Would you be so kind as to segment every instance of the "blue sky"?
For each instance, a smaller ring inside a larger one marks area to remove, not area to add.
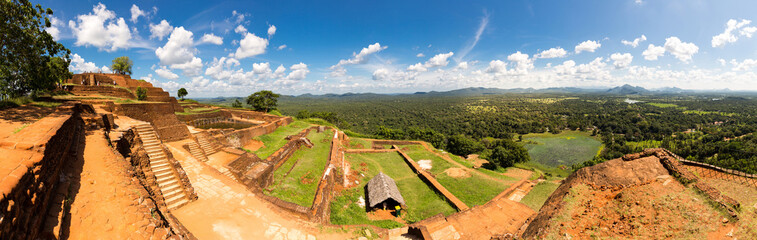
[[[285,94],[365,92],[391,93],[454,89],[468,87],[604,87],[628,84],[650,88],[675,87],[690,89],[712,89],[757,90],[757,21],[757,1],[633,0],[598,1],[251,1],[69,1],[47,0],[39,3],[54,10],[54,26],[47,31],[75,53],[71,71],[110,71],[107,67],[116,56],[128,56],[136,63],[131,77],[148,80],[172,93],[180,87],[188,88],[191,97],[245,96],[263,88]]]

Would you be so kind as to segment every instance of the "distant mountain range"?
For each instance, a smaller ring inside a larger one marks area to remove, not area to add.
[[[292,95],[284,95],[281,99],[292,98],[365,98],[378,97],[419,95],[438,96],[472,96],[493,95],[513,93],[520,94],[532,93],[571,94],[595,94],[618,95],[642,95],[665,94],[680,94],[701,93],[714,94],[737,93],[728,89],[716,90],[687,90],[675,87],[670,87],[655,89],[647,89],[642,87],[626,84],[621,86],[610,88],[589,88],[567,87],[557,87],[540,89],[530,88],[515,88],[509,89],[493,88],[475,87],[459,89],[447,91],[438,91],[407,93],[388,94],[370,93],[354,93],[334,94],[332,93],[319,95],[309,94],[311,93],[294,96]],[[196,99],[205,102],[223,102],[236,99],[244,102],[245,97],[218,97],[214,98],[204,98]],[[755,92],[740,92],[745,93],[755,94]]]

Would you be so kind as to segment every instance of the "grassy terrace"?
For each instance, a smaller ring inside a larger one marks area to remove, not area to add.
[[[264,146],[253,152],[262,159],[266,158],[282,147],[287,143],[286,137],[290,135],[294,135],[311,126],[311,124],[301,121],[294,121],[294,122],[286,126],[279,127],[272,133],[256,137],[253,139],[263,142]]]
[[[545,181],[537,184],[521,201],[521,202],[529,207],[534,210],[538,212],[547,199],[560,185],[552,182]]]
[[[350,149],[368,149],[372,147],[372,142],[366,139],[360,138],[356,138],[352,137],[354,138],[350,138],[349,144],[346,147]]]
[[[314,198],[320,178],[326,165],[328,162],[331,145],[331,140],[334,133],[330,129],[321,133],[314,131],[309,132],[308,138],[315,144],[313,148],[302,147],[298,150],[279,168],[274,173],[274,182],[271,191],[266,191],[266,194],[290,202],[306,207],[310,207]]]
[[[426,150],[423,146],[417,145],[405,145],[401,147],[403,151],[415,161],[428,160],[432,160],[432,167],[430,171],[443,186],[470,207],[484,204],[489,201],[508,187],[508,182],[515,182],[515,180],[499,173],[484,169],[476,169],[471,175],[464,177],[454,177],[447,173],[448,169],[455,168],[459,171],[464,171],[456,165]],[[490,178],[481,175],[481,174],[489,176]],[[500,181],[491,178],[499,179]]]
[[[372,224],[383,227],[386,222],[367,220],[365,209],[356,205],[357,198],[364,195],[364,186],[371,178],[380,172],[383,172],[395,180],[408,208],[403,215],[403,220],[413,223],[440,213],[449,215],[457,211],[445,201],[443,197],[439,195],[422,181],[407,165],[399,154],[394,152],[386,153],[374,153],[346,154],[346,158],[350,163],[352,169],[357,171],[363,175],[360,179],[360,185],[350,190],[345,191],[341,196],[337,196],[332,202],[332,223],[339,224]]]

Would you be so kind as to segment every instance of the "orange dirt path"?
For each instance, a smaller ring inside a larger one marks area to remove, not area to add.
[[[0,140],[14,134],[14,131],[18,130],[25,125],[33,123],[55,111],[55,108],[41,107],[28,105],[2,110],[0,110]]]
[[[338,232],[332,233],[325,233],[320,231],[321,227],[314,223],[303,220],[278,210],[272,205],[264,200],[258,198],[243,185],[222,174],[205,163],[199,162],[181,147],[187,140],[166,144],[177,160],[181,163],[198,195],[199,199],[172,212],[186,228],[199,239],[300,239],[304,240],[321,239],[348,239],[350,236]]]
[[[156,230],[155,224],[150,221],[152,217],[149,208],[140,204],[140,199],[146,196],[146,192],[136,179],[131,178],[127,170],[128,163],[116,157],[107,144],[102,131],[88,132],[84,149],[83,158],[78,158],[73,162],[68,164],[66,171],[72,183],[72,192],[78,192],[73,198],[70,209],[70,218],[69,239],[151,239],[159,239],[164,237],[166,233],[165,229],[160,228]],[[81,172],[78,176],[71,173]]]

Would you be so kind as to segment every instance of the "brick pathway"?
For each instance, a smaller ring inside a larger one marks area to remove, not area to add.
[[[317,239],[343,239],[349,237],[339,233],[331,234],[320,234],[317,225],[313,223],[298,219],[285,213],[275,210],[274,206],[257,197],[242,185],[226,176],[221,174],[210,166],[195,159],[181,147],[185,142],[175,142],[167,144],[176,159],[181,163],[200,199],[172,212],[198,239],[258,239],[262,236],[266,239],[312,240]]]

